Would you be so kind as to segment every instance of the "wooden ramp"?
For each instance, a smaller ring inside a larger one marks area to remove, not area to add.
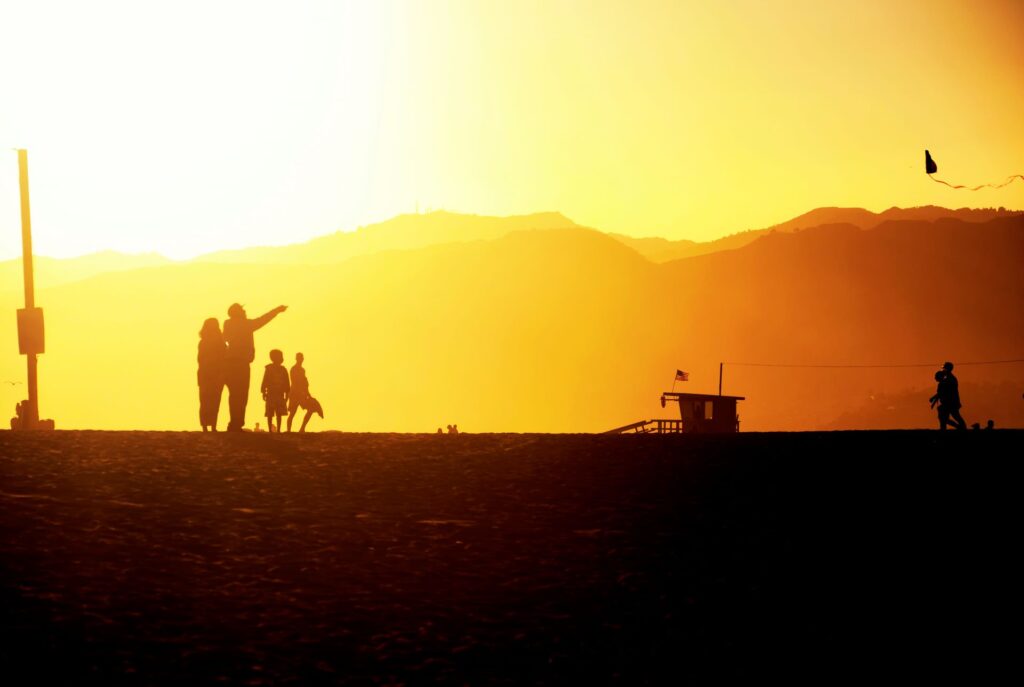
[[[642,420],[604,432],[608,434],[645,433],[653,433],[662,434],[683,432],[683,423],[681,419],[654,419],[650,420]]]

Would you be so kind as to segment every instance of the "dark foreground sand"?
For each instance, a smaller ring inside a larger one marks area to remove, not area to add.
[[[0,436],[0,683],[16,684],[356,684],[664,684],[667,680],[790,677],[831,683],[848,675],[867,679],[1020,677],[1021,543],[1024,432],[987,433],[889,432],[742,435],[727,437],[316,434],[299,436],[78,432]]]

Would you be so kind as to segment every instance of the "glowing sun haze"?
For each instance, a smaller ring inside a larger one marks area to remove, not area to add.
[[[997,180],[1024,168],[1024,5],[1016,2],[567,2],[336,2],[61,2],[0,0],[0,146],[29,148],[36,252],[63,257],[109,248],[184,257],[224,247],[289,243],[426,207],[495,215],[558,209],[579,223],[623,233],[703,240],[742,229],[766,226],[821,205],[862,206],[877,211],[893,205],[1024,206],[1024,186],[964,195],[930,182],[922,172],[923,148],[933,150],[943,176],[968,184]],[[0,259],[19,254],[16,156],[0,151]]]

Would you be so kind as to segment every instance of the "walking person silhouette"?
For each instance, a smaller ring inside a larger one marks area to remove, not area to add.
[[[941,430],[945,430],[948,424],[959,430],[966,430],[967,424],[960,414],[961,403],[958,388],[958,380],[952,373],[954,363],[946,362],[941,370],[935,373],[935,379],[938,383],[936,393],[930,400],[932,407],[938,402],[938,417]]]
[[[961,402],[958,387],[958,381],[952,372],[954,367],[953,363],[946,361],[943,366],[945,377],[943,381],[940,385],[940,391],[944,391],[940,397],[940,401],[946,408],[949,413],[951,424],[955,423],[956,428],[963,430],[967,428],[967,424],[960,414]]]
[[[289,396],[289,414],[287,424],[287,431],[292,432],[292,423],[300,407],[306,410],[299,431],[301,433],[305,432],[309,421],[314,413],[324,417],[323,409],[319,401],[310,394],[308,379],[303,365],[304,357],[302,353],[296,353],[296,362],[290,370],[291,378],[291,392]]]
[[[295,356],[295,363],[290,370],[291,391],[289,395],[287,427],[287,431],[291,433],[293,421],[299,409],[305,402],[309,394],[309,386],[305,371],[303,367],[304,355],[298,351]],[[300,431],[304,431],[312,412],[308,409]]]
[[[279,314],[288,309],[283,304],[255,319],[248,319],[242,304],[234,303],[228,309],[229,319],[225,321],[223,328],[227,347],[227,353],[225,363],[225,379],[229,393],[230,420],[227,431],[243,431],[246,408],[250,386],[250,365],[255,357],[255,350],[253,333],[267,324]]]

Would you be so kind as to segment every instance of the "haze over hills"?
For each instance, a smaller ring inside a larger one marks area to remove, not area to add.
[[[497,217],[437,211],[428,213],[402,215],[350,231],[340,231],[298,244],[226,250],[198,256],[195,261],[234,264],[242,263],[329,264],[384,250],[404,250],[455,242],[492,240],[520,230],[573,228],[581,226],[557,212]],[[858,208],[819,208],[772,227],[742,232],[705,242],[648,237],[640,238],[614,233],[607,234],[655,263],[739,248],[768,233],[796,231],[825,224],[849,223],[868,230],[887,220],[911,219],[929,221],[948,217],[970,222],[982,222],[996,217],[1020,215],[1022,211],[961,208],[957,210],[929,206],[917,208],[891,208],[879,214]],[[80,257],[60,259],[36,256],[36,275],[39,286],[54,286],[87,278],[99,274],[169,264],[175,262],[156,253],[132,254],[105,251]],[[21,262],[19,258],[0,262],[0,291],[21,286]]]
[[[401,215],[386,221],[360,228],[353,232],[338,232],[300,244],[278,247],[260,247],[218,252],[201,256],[199,260],[217,262],[264,262],[329,263],[382,250],[407,249],[459,241],[492,240],[518,230],[571,228],[581,226],[557,212],[503,217],[493,217],[436,211],[424,214]],[[847,223],[869,230],[887,220],[909,220],[932,221],[942,218],[955,218],[970,222],[982,222],[996,217],[1019,215],[1020,211],[962,208],[954,210],[933,206],[915,208],[891,208],[877,214],[861,208],[819,208],[782,223],[766,228],[746,231],[705,242],[648,237],[638,238],[616,233],[608,234],[656,263],[739,248],[772,231],[787,232],[828,224]]]
[[[387,221],[362,227],[350,232],[341,231],[303,243],[277,247],[259,247],[217,252],[201,256],[197,260],[205,262],[240,263],[324,264],[343,261],[349,258],[385,250],[413,249],[437,244],[495,239],[514,231],[540,229],[559,229],[579,226],[558,212],[539,213],[517,216],[495,217],[436,211],[423,214],[400,215]]]
[[[577,227],[576,223],[556,212],[504,217],[494,217],[437,211],[423,214],[400,215],[389,220],[359,228],[353,231],[341,231],[298,244],[226,250],[198,256],[195,261],[234,264],[246,263],[325,264],[341,262],[350,258],[385,250],[413,249],[443,243],[494,239],[517,230]],[[103,252],[70,258],[35,257],[36,280],[39,286],[57,286],[108,272],[123,271],[178,262],[155,253],[129,254],[112,251]],[[0,291],[21,287],[22,278],[21,258],[0,261]]]
[[[987,221],[883,221],[869,231],[849,223],[762,234],[743,247],[658,264],[606,234],[578,227],[554,228],[559,216],[547,215],[547,227],[503,233],[502,221],[488,224],[497,237],[366,253],[338,263],[293,262],[297,253],[285,247],[286,259],[224,264],[201,260],[98,275],[84,281],[40,290],[39,301],[47,311],[47,351],[40,362],[43,412],[64,427],[117,428],[193,428],[196,424],[195,350],[199,325],[207,317],[225,318],[227,304],[240,300],[254,317],[282,302],[289,310],[257,334],[249,425],[261,419],[258,384],[269,348],[305,352],[312,391],[324,404],[328,416],[320,429],[430,431],[454,421],[468,431],[598,431],[643,418],[670,417],[677,410],[657,404],[677,367],[691,372],[691,381],[678,390],[716,392],[719,361],[726,361],[724,391],[749,397],[739,406],[743,429],[808,429],[868,419],[874,398],[919,394],[920,404],[886,404],[887,421],[894,426],[932,426],[935,418],[927,403],[934,369],[801,369],[744,367],[730,363],[899,364],[1020,358],[1024,331],[1024,217],[1001,215]],[[986,397],[965,400],[964,416],[973,423],[972,406],[1004,409],[996,424],[1024,426],[1019,390],[1012,399],[1007,389],[1024,389],[1024,366],[958,367],[962,386]],[[24,364],[12,342],[3,355],[4,378],[20,378]],[[20,292],[0,291],[0,309],[19,307]],[[3,401],[12,406],[24,389],[6,386]],[[398,226],[413,227],[425,215],[404,218]],[[455,228],[446,235],[466,236],[476,230]],[[11,317],[6,340],[17,341]]]
[[[156,253],[128,254],[112,251],[103,251],[75,258],[64,259],[36,256],[34,260],[35,279],[38,285],[56,286],[81,280],[103,273],[123,271],[171,264],[172,261]],[[15,288],[21,288],[23,277],[22,260],[19,258],[0,262],[0,290]]]

